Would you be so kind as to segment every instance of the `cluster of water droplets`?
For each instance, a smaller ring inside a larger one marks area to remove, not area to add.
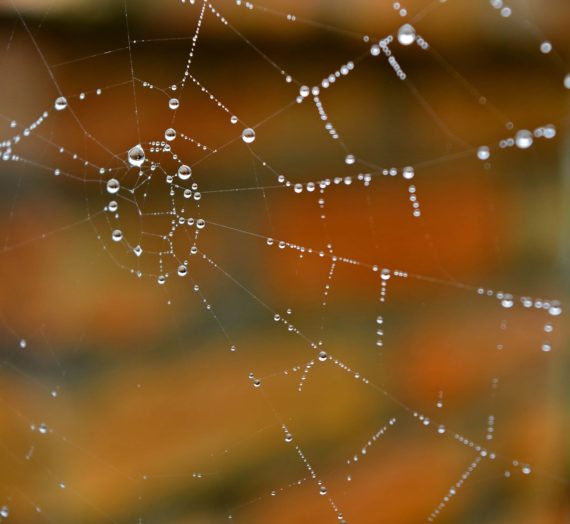
[[[140,189],[155,176],[163,177],[170,197],[172,207],[162,212],[148,212],[147,215],[168,215],[172,217],[169,230],[164,232],[162,238],[168,247],[164,250],[153,254],[158,255],[159,263],[159,274],[156,278],[157,283],[161,285],[165,284],[169,275],[165,268],[165,260],[169,258],[175,260],[179,260],[174,251],[174,247],[171,239],[178,228],[193,228],[195,232],[194,237],[194,242],[189,251],[188,255],[195,255],[199,252],[196,243],[199,232],[205,228],[207,222],[201,217],[188,216],[184,208],[178,209],[173,200],[178,193],[185,199],[191,199],[198,204],[201,198],[197,183],[192,180],[192,169],[190,165],[181,162],[177,154],[173,153],[170,146],[167,142],[151,141],[147,150],[141,144],[137,144],[127,151],[127,166],[139,173],[135,187],[125,187],[118,178],[113,176],[106,181],[106,192],[115,198],[124,192],[134,204],[141,217],[142,212],[134,198]],[[167,153],[179,164],[174,173],[165,173],[160,164],[148,159],[147,151],[152,154],[159,153]],[[132,246],[128,243],[121,227],[113,227],[111,233],[111,239],[116,243],[127,242],[128,249],[139,259],[145,252],[144,248],[139,244]],[[105,210],[112,214],[116,221],[120,220],[119,209],[119,204],[116,199],[112,199],[105,205]],[[188,259],[184,259],[176,265],[175,273],[180,277],[188,276]],[[141,272],[130,269],[139,276],[143,276]],[[146,189],[142,198],[147,199]]]
[[[518,149],[525,150],[532,147],[536,139],[545,139],[550,140],[556,137],[557,132],[555,124],[548,124],[536,128],[532,131],[525,129],[518,130],[514,136],[502,140],[497,144],[500,149],[507,149],[513,147],[517,147]],[[486,161],[490,159],[491,155],[491,148],[485,145],[479,147],[476,152],[478,160]]]
[[[401,176],[408,184],[408,196],[415,218],[421,215],[415,187],[411,182],[416,176],[414,167],[406,166],[300,183],[293,183],[283,175],[277,175],[278,182],[298,193],[319,193],[318,205],[322,211],[325,205],[323,195],[328,188],[349,186],[354,182],[360,182],[367,188],[376,176]],[[189,80],[211,101],[228,114],[233,126],[241,120],[191,74],[190,70],[205,12],[208,8],[225,26],[229,23],[209,2],[203,2],[182,79],[169,87],[168,109],[175,112],[181,107],[181,90]],[[140,170],[139,176],[150,176],[158,167],[147,158],[147,153],[170,152],[172,142],[181,137],[193,143],[203,150],[217,152],[171,127],[164,131],[164,140],[150,143],[150,150],[141,144],[134,145],[127,154],[129,169]],[[321,80],[320,84],[311,86],[301,84],[295,98],[299,104],[311,97],[326,130],[334,140],[340,140],[339,134],[331,122],[320,95],[322,90],[328,89],[340,79],[346,77],[355,70],[355,62],[349,60]],[[415,44],[425,51],[429,46],[411,23],[405,23],[393,35],[389,35],[370,46],[371,56],[384,56],[399,78],[405,81],[406,75],[390,49],[395,37],[398,44],[405,47]],[[316,249],[286,241],[265,238],[266,245],[296,250],[301,258],[307,254],[331,261],[323,292],[322,309],[326,308],[330,288],[336,264],[343,263],[355,266],[367,266],[358,260],[335,255],[330,244],[326,249]],[[314,365],[331,362],[365,384],[369,384],[368,379],[324,350],[321,339],[309,345],[317,355],[306,363],[285,370],[284,374],[294,373],[301,374],[297,389],[301,392]],[[478,294],[495,297],[504,309],[511,309],[518,301],[523,307],[545,310],[552,317],[560,316],[563,308],[559,302],[525,297],[515,298],[512,294],[479,288]],[[452,437],[463,445],[474,449],[478,455],[461,477],[449,490],[427,520],[434,520],[484,458],[495,459],[495,453],[458,434]],[[556,137],[556,127],[550,124],[533,130],[521,129],[513,136],[499,142],[498,147],[502,149],[515,146],[519,149],[529,149],[538,138],[550,139]],[[292,444],[308,472],[308,478],[315,480],[320,496],[327,496],[340,522],[344,522],[344,518],[329,495],[329,490],[316,473],[287,427],[283,425],[285,443]],[[105,191],[111,198],[105,209],[118,219],[119,204],[116,199],[124,192],[134,194],[134,188],[124,186],[120,177],[111,176],[105,183]],[[388,285],[393,277],[408,278],[407,272],[374,266],[368,267],[379,276],[379,302],[386,302]],[[178,227],[192,227],[199,231],[207,226],[203,218],[188,217],[172,209],[172,229],[164,235],[166,239]],[[347,463],[351,465],[364,458],[372,445],[380,439],[396,422],[396,418],[391,418],[388,423],[375,432]],[[176,172],[168,173],[165,177],[172,197],[177,182],[188,182],[192,176],[192,167],[181,162]],[[430,418],[418,413],[412,413],[424,428],[433,429],[441,436],[448,434],[444,424],[433,424]],[[274,313],[274,321],[282,323],[290,334],[301,335],[300,331],[287,316]],[[21,139],[18,135],[0,144],[4,159],[17,159],[12,153],[12,146]],[[376,319],[376,346],[382,347],[384,343],[384,317],[379,315]],[[255,142],[256,126],[243,128],[240,139],[249,146]],[[184,198],[200,201],[197,183],[182,188]],[[491,5],[505,17],[511,16],[511,9],[500,0],[491,0]],[[488,161],[492,154],[489,145],[477,148],[477,157],[483,161]],[[48,117],[46,112],[32,124],[23,130],[22,136],[27,136]],[[55,100],[54,109],[59,112],[69,108],[68,98],[61,96]],[[126,241],[121,228],[112,228],[111,236],[112,242],[119,243]],[[488,415],[486,440],[492,440],[496,417]],[[184,277],[188,275],[188,260],[184,259],[175,269],[177,276]],[[532,471],[529,465],[512,460],[512,466],[527,476]],[[248,377],[254,389],[261,388],[264,379],[251,372]],[[360,160],[350,152],[343,157],[345,166],[357,166]],[[43,436],[52,432],[44,422],[30,428]],[[546,55],[552,51],[552,44],[546,40],[540,44],[540,51]],[[161,274],[157,278],[158,284],[165,284],[168,276],[160,261]],[[548,337],[554,332],[554,325],[551,321],[544,323],[544,332]],[[408,11],[398,1],[392,6],[404,18]],[[130,246],[136,258],[145,254],[141,245]],[[236,5],[252,10],[257,7],[252,3],[236,0]],[[0,510],[0,517],[8,518],[8,508],[4,505]],[[546,352],[551,350],[551,343],[545,340],[541,349]],[[285,82],[292,83],[293,78],[281,69]],[[564,78],[564,86],[570,90],[570,73]],[[205,308],[212,312],[212,306],[201,296]],[[292,22],[298,21],[295,15],[287,14],[286,19]],[[154,85],[144,81],[143,88],[155,89]],[[20,347],[25,350],[28,342],[21,338]],[[192,290],[200,295],[200,287],[194,283]],[[194,255],[199,252],[195,244],[189,254]],[[215,266],[212,260],[202,253],[205,260]],[[437,407],[442,409],[443,403],[440,397]],[[85,93],[80,93],[79,100],[85,99]],[[229,351],[234,352],[237,348],[232,344]],[[60,169],[55,169],[53,174],[60,175]],[[66,485],[62,482],[59,487],[64,490]],[[369,42],[370,38],[366,36],[363,41]],[[189,0],[189,5],[194,5],[194,0]],[[291,485],[306,481],[302,479]]]
[[[500,15],[505,18],[511,17],[512,13],[512,8],[505,4],[504,0],[489,0],[492,7],[499,11]]]

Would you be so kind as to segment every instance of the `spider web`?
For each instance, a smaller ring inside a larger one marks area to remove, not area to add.
[[[562,429],[564,352],[561,275],[552,269],[557,244],[531,269],[496,262],[512,238],[496,229],[531,206],[520,192],[535,171],[555,171],[566,120],[562,97],[570,85],[565,59],[532,22],[530,6],[501,2],[383,2],[373,8],[379,18],[363,25],[384,28],[376,35],[332,24],[330,15],[299,5],[297,15],[277,5],[205,0],[120,5],[116,32],[81,43],[81,56],[45,30],[54,15],[30,18],[16,0],[10,6],[13,25],[3,33],[2,168],[3,189],[2,318],[5,333],[2,456],[5,463],[0,518],[20,522],[269,522],[509,522],[527,508],[547,507],[549,522],[561,522],[568,512]],[[527,42],[529,61],[543,80],[529,88],[530,106],[514,104],[510,95],[525,85],[516,77],[497,80],[496,64],[487,63],[478,79],[466,79],[460,51],[447,53],[436,24],[440,18],[461,26],[460,9],[468,9],[485,27]],[[556,101],[554,110],[532,102],[534,88]],[[560,181],[550,176],[548,197],[564,191]],[[157,24],[143,24],[146,8]],[[447,103],[432,103],[443,90]],[[456,110],[470,116],[459,122]]]

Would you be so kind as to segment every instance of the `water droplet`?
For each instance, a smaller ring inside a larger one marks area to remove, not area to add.
[[[513,307],[513,303],[514,304],[512,295],[508,294],[505,294],[501,301],[502,308],[503,307],[508,309]]]
[[[137,245],[133,250],[134,254],[138,257],[140,257],[143,251],[142,247],[139,245]]]
[[[180,265],[178,268],[177,272],[179,276],[183,277],[187,275],[188,270],[186,266],[184,265]]]
[[[232,115],[230,119],[231,124],[237,124],[238,122],[238,117],[234,115]]]
[[[27,345],[27,341],[25,339],[21,339],[19,342],[19,345],[21,349],[26,349]]]
[[[112,240],[116,242],[118,242],[122,240],[123,238],[123,234],[121,230],[117,229],[112,232]]]
[[[543,343],[541,348],[543,352],[550,352],[552,348],[550,344],[548,343]]]
[[[243,141],[248,144],[254,142],[256,137],[255,131],[251,128],[245,128],[242,132],[241,136]]]
[[[324,495],[323,496],[327,494],[327,488],[325,486],[321,486],[319,490],[320,495]]]
[[[416,33],[415,28],[409,24],[405,24],[399,28],[397,38],[399,43],[406,46],[410,45],[415,42],[416,38]]]
[[[168,103],[170,109],[174,110],[178,109],[180,104],[179,100],[175,98],[171,98],[169,101],[169,105]]]
[[[190,178],[192,173],[190,166],[186,165],[181,165],[178,170],[178,177],[182,180],[186,180]]]
[[[48,433],[48,429],[46,424],[44,423],[40,423],[38,427],[38,430],[40,434],[44,434],[44,435]]]
[[[107,192],[111,194],[115,194],[119,191],[120,187],[120,184],[118,180],[114,178],[110,179],[109,179],[106,185]]]
[[[490,157],[490,150],[488,146],[480,146],[477,151],[477,158],[483,161],[488,160]]]
[[[566,89],[570,89],[570,73],[569,73],[565,76],[564,81],[564,86]]]
[[[328,357],[326,352],[324,351],[320,351],[318,357],[319,361],[323,362],[327,360]]]
[[[169,128],[165,131],[164,136],[167,141],[172,141],[176,138],[177,134],[175,129],[171,128]]]
[[[556,128],[553,124],[549,124],[543,127],[543,134],[544,138],[549,139],[553,139],[556,135]]]
[[[256,379],[253,380],[253,385],[255,388],[259,388],[261,385],[261,380],[256,378]]]
[[[293,439],[292,435],[290,433],[286,433],[284,440],[288,443],[292,441]]]
[[[557,316],[561,315],[562,311],[562,309],[561,305],[559,301],[552,301],[548,311],[551,316]]]
[[[144,150],[141,145],[137,145],[129,150],[128,155],[128,160],[131,165],[137,167],[141,167],[145,160],[145,154]]]
[[[548,41],[543,41],[540,46],[540,50],[543,54],[547,54],[551,52],[552,50],[552,44]]]
[[[390,270],[385,268],[386,269],[382,269],[381,274],[381,279],[385,281],[390,279],[391,275],[391,271]]]
[[[404,178],[409,180],[413,178],[414,178],[415,172],[413,167],[409,166],[406,167],[405,166],[402,172]]]
[[[533,143],[533,137],[532,133],[528,130],[520,130],[516,133],[515,140],[516,146],[521,149],[527,149],[531,147]]]
[[[59,111],[66,109],[68,105],[67,99],[65,97],[61,96],[55,100],[54,108]]]
[[[347,165],[351,165],[355,163],[356,160],[354,155],[350,154],[349,154],[345,156],[345,162]]]
[[[5,505],[0,508],[0,517],[4,518],[8,518],[9,516],[9,510],[8,506],[5,506]]]

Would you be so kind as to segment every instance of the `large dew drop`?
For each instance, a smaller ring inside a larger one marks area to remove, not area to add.
[[[490,157],[490,150],[488,146],[482,146],[478,148],[477,152],[477,156],[480,160],[484,161],[489,159]]]
[[[556,127],[552,124],[547,124],[542,130],[544,138],[549,139],[551,139],[555,137],[557,132]]]
[[[140,144],[130,149],[128,153],[128,159],[130,165],[137,167],[141,167],[145,160],[145,154],[144,150]]]
[[[527,149],[531,147],[533,143],[533,137],[532,133],[528,130],[519,130],[515,137],[515,142],[517,147],[521,149]]]
[[[113,178],[109,180],[108,181],[106,185],[107,191],[107,192],[111,194],[115,194],[119,191],[120,187],[120,183],[117,179]]]
[[[545,41],[541,43],[540,48],[541,53],[546,54],[550,53],[552,50],[552,46],[551,42],[547,41]]]
[[[550,315],[555,316],[560,316],[562,313],[562,307],[559,301],[553,301],[550,306],[548,311]]]
[[[397,38],[399,43],[406,46],[410,45],[414,43],[416,39],[416,33],[415,29],[412,25],[408,24],[403,24],[398,31]]]
[[[241,136],[243,141],[246,143],[251,143],[255,141],[256,136],[255,131],[251,128],[245,128],[242,132]]]
[[[403,168],[402,174],[405,179],[410,180],[413,178],[414,178],[415,174],[414,168],[410,166],[408,166]]]
[[[67,99],[65,97],[61,96],[55,100],[54,108],[59,111],[66,109],[68,105]]]
[[[501,304],[503,308],[509,309],[513,307],[514,303],[512,295],[508,294],[506,294],[501,300]]]
[[[178,177],[182,180],[186,180],[190,178],[192,173],[190,166],[186,165],[181,165],[178,170]]]

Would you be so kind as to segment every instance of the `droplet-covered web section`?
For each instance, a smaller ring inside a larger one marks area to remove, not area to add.
[[[145,5],[128,0],[119,9],[120,30],[73,49],[57,50],[43,31],[58,43],[59,13],[45,12],[45,28],[16,0],[10,9],[15,28],[0,51],[6,78],[17,73],[12,53],[21,49],[30,73],[46,78],[25,97],[7,88],[0,110],[0,156],[7,203],[0,284],[8,297],[0,312],[7,348],[3,363],[5,428],[0,519],[18,522],[303,522],[512,522],[522,514],[565,515],[568,472],[552,435],[567,435],[559,412],[567,408],[556,381],[566,381],[563,277],[554,273],[560,216],[550,215],[563,183],[555,177],[567,128],[564,98],[570,88],[569,58],[557,34],[544,34],[523,6],[502,0],[341,4],[320,18],[317,4],[294,2],[284,11],[274,2],[186,0]],[[550,492],[553,499],[529,510],[530,496]],[[546,17],[549,8],[535,2],[535,10]]]

